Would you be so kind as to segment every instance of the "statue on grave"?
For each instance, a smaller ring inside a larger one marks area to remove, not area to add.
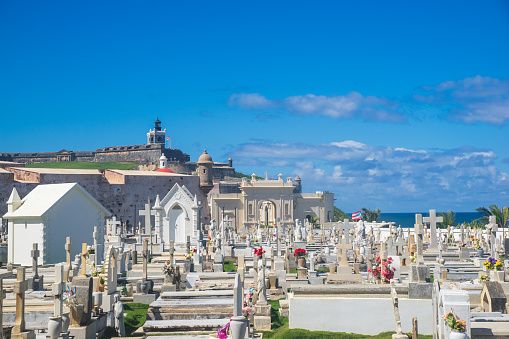
[[[366,228],[363,220],[359,220],[356,224],[355,229],[355,240],[358,241],[365,239],[366,232],[365,231]]]
[[[120,337],[125,337],[124,315],[124,310],[122,302],[120,301],[120,297],[117,293],[114,297],[114,308],[113,306],[114,312],[114,326],[117,333]]]

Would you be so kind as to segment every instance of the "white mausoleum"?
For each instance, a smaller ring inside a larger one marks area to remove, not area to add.
[[[101,233],[104,229],[104,219],[112,214],[96,200],[77,183],[55,184],[39,185],[21,200],[15,187],[7,201],[8,211],[3,217],[8,220],[8,262],[25,266],[32,265],[31,251],[34,243],[38,244],[42,258],[38,259],[39,264],[52,264],[65,261],[66,257],[65,247],[66,237],[70,236],[73,243],[72,256],[78,254],[81,250],[81,243],[85,242],[92,245],[94,226],[98,226]],[[98,239],[103,239],[104,234],[100,234]]]
[[[243,227],[254,229],[258,224],[267,225],[275,225],[278,221],[287,228],[293,226],[295,219],[303,220],[312,218],[318,218],[320,223],[334,221],[334,194],[326,192],[302,193],[301,180],[298,175],[293,182],[289,176],[285,181],[280,173],[277,180],[269,180],[266,173],[265,180],[259,179],[253,174],[250,180],[243,178],[239,188],[241,193],[215,194],[210,197],[211,218],[219,222],[227,217],[232,221],[232,225],[237,232]]]

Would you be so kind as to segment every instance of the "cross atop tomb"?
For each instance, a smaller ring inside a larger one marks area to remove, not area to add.
[[[146,232],[151,230],[151,216],[153,215],[152,213],[150,201],[150,197],[147,204],[145,204],[145,209],[143,210],[139,210],[139,215],[145,217],[145,234]],[[140,228],[140,232],[141,234],[141,230]]]
[[[429,213],[430,217],[425,217],[424,216],[423,221],[430,224],[430,244],[429,249],[433,250],[437,250],[438,248],[436,230],[437,232],[436,223],[439,222],[443,222],[443,217],[437,217],[436,214],[436,210],[430,210]]]
[[[24,319],[25,311],[25,293],[28,289],[28,282],[25,278],[25,268],[21,267],[17,267],[17,279],[14,283],[13,287],[13,291],[16,295],[16,315],[14,327],[11,334],[18,335],[25,331],[25,317]]]
[[[81,272],[80,276],[85,277],[86,277],[86,273],[87,255],[88,252],[87,247],[87,243],[82,243],[82,252],[80,253],[81,257]]]
[[[266,170],[265,175],[265,180],[268,180],[268,173]]]
[[[416,214],[415,216],[416,222],[414,226],[414,232],[416,235],[416,248],[417,264],[424,264],[423,251],[423,236],[424,230],[422,222],[423,222],[423,219],[421,214]]]
[[[55,281],[52,286],[52,293],[54,297],[54,316],[62,316],[62,308],[63,306],[62,299],[65,288],[65,283],[63,280],[63,266],[60,264],[55,264]]]
[[[350,219],[344,219],[343,224],[342,222],[339,226],[339,230],[343,231],[343,235],[344,233],[346,240],[347,238],[347,244],[349,241],[349,234],[350,230],[354,229],[354,224],[351,224],[349,220]]]
[[[118,221],[116,217],[117,216],[113,216],[110,220],[110,224],[111,230],[109,231],[113,234],[111,235],[117,235],[117,227],[120,227],[121,225],[121,221]]]
[[[38,267],[37,260],[40,254],[40,252],[38,249],[38,245],[39,244],[35,243],[33,245],[33,251],[32,249],[31,254],[33,261],[33,265],[32,267],[34,275],[33,277],[34,279],[38,279]]]
[[[352,249],[352,244],[349,244],[345,238],[342,238],[340,242],[340,244],[336,245],[336,247],[338,250],[338,256],[341,250],[341,261],[339,265],[339,267],[349,267],[347,256],[347,253],[348,249]]]

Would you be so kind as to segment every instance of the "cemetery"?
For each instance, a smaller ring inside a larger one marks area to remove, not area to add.
[[[78,184],[40,184],[22,199],[15,188],[6,202],[8,227],[6,254],[0,270],[1,312],[2,335],[6,338],[70,338],[83,339],[154,335],[174,338],[259,338],[284,325],[287,331],[322,331],[370,336],[388,332],[394,338],[426,336],[436,338],[509,338],[508,294],[509,241],[493,215],[484,228],[457,227],[437,228],[442,219],[433,209],[425,216],[416,213],[414,228],[400,228],[396,224],[345,220],[312,224],[309,219],[288,221],[283,210],[272,204],[272,223],[261,213],[244,225],[239,225],[227,214],[204,225],[201,221],[205,208],[186,187],[176,184],[162,197],[146,197],[146,205],[135,212],[141,218],[139,227],[130,230]],[[133,324],[132,311],[142,312]]]

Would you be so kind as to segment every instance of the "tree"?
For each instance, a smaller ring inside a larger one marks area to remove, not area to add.
[[[476,211],[484,216],[474,221],[484,222],[485,224],[489,223],[489,217],[493,215],[496,217],[496,222],[499,226],[504,228],[507,227],[509,216],[509,208],[506,206],[502,208],[502,211],[496,204],[492,204],[488,208],[482,207],[475,208]]]
[[[335,206],[334,207],[334,222],[337,222],[344,221],[344,219],[347,219],[351,220],[351,217],[340,209]]]
[[[378,208],[374,210],[370,210],[366,208],[362,208],[362,220],[369,222],[377,222],[380,216],[381,211]]]
[[[456,224],[455,220],[454,222],[455,217],[455,213],[451,210],[450,210],[446,212],[444,211],[439,213],[438,216],[442,216],[443,220],[443,222],[437,223],[437,227],[446,229],[449,226],[455,226]]]

